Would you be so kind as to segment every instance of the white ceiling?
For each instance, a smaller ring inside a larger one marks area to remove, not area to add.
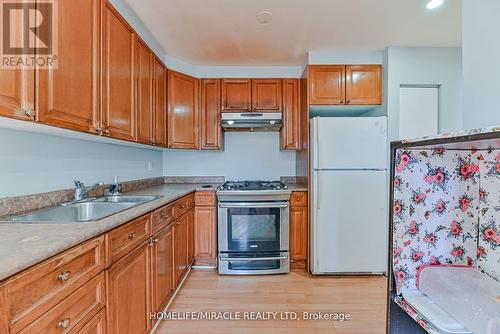
[[[381,50],[387,46],[430,46],[453,47],[459,46],[461,41],[460,0],[446,0],[443,6],[434,11],[426,10],[426,0],[142,0],[125,0],[169,55],[195,65],[303,65],[308,51],[328,49],[343,51],[368,51]],[[265,9],[273,13],[272,23],[262,25],[257,22],[255,14]]]

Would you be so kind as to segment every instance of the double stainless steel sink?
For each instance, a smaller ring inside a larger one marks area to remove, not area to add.
[[[34,222],[51,223],[59,223],[86,222],[98,220],[108,216],[162,197],[154,195],[145,195],[143,196],[108,196],[97,198],[86,199],[76,202],[64,203],[54,207],[32,213],[14,216],[9,219],[13,222],[20,223],[30,223]]]

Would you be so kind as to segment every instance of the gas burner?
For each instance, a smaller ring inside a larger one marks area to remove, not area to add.
[[[274,190],[286,190],[287,186],[280,181],[227,181],[217,189],[221,190],[232,191],[238,190],[237,191]]]

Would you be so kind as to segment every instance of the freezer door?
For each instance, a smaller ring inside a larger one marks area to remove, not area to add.
[[[370,273],[385,273],[387,269],[387,242],[388,228],[387,205],[388,201],[386,175],[386,171],[319,171],[313,173],[311,223],[311,271],[315,274]]]
[[[386,169],[388,157],[387,156],[387,117],[315,117],[311,123],[311,155],[312,169]]]

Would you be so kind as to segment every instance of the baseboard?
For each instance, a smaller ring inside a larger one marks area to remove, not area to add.
[[[171,305],[175,299],[178,293],[186,280],[192,269],[192,267],[189,267],[188,270],[179,285],[170,298],[169,302],[167,304],[162,312],[167,312],[168,309]],[[157,320],[155,324],[150,332],[150,334],[154,334],[157,329],[162,322],[162,320]]]

